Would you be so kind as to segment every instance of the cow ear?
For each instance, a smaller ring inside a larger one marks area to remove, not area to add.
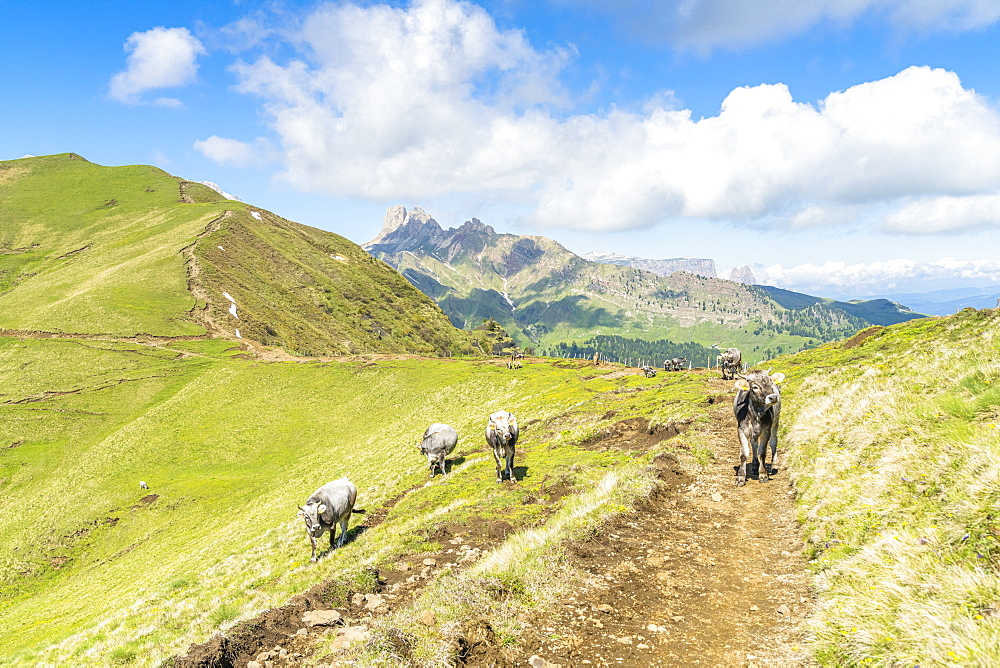
[[[737,390],[749,390],[749,384],[746,380],[741,378],[734,383],[734,388]]]
[[[775,384],[780,384],[784,380],[785,376],[783,373],[777,372],[770,376],[772,380]]]
[[[301,507],[299,507],[297,515],[300,517],[304,517],[305,516],[305,512],[303,508]]]
[[[324,504],[320,504],[318,508],[317,509],[317,514],[321,514],[325,512],[327,508],[328,507]]]

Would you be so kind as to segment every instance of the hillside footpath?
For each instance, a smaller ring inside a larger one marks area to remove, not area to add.
[[[793,504],[793,492],[783,465],[783,454],[779,440],[778,471],[767,484],[751,478],[743,488],[734,486],[734,463],[738,463],[738,442],[731,402],[732,382],[713,379],[712,420],[702,433],[715,458],[708,466],[683,466],[664,454],[657,459],[665,488],[636,513],[621,518],[598,537],[573,546],[571,553],[578,567],[592,575],[592,585],[565,598],[562,613],[557,619],[539,620],[536,640],[525,649],[524,664],[534,657],[533,665],[596,666],[702,665],[721,666],[805,665],[809,662],[802,648],[802,622],[813,604]],[[696,436],[699,428],[695,425],[685,436]]]

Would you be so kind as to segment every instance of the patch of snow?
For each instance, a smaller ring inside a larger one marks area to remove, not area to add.
[[[22,158],[19,159],[23,159],[37,157],[34,155],[30,154],[26,154],[20,157]]]
[[[234,303],[235,303],[235,299],[231,297],[231,295],[227,292],[223,292],[222,295],[228,300]]]
[[[238,338],[242,338],[239,329],[235,329],[235,336]]]
[[[514,304],[510,298],[507,291],[508,287],[506,278],[502,277],[504,288],[503,292],[501,293],[504,298],[510,306],[512,315],[516,308]]]
[[[340,261],[345,262],[349,261],[344,257],[339,255],[331,254],[330,253],[330,257],[334,259]]]
[[[250,212],[252,216],[253,217],[258,220],[262,220],[261,214],[256,211],[252,211]]]
[[[229,200],[242,201],[237,197],[230,194],[222,190],[220,186],[219,186],[213,182],[207,181],[199,181],[197,182],[208,187],[218,193],[224,197]]]
[[[217,246],[219,249],[224,251],[225,249],[221,246]]]
[[[229,312],[230,314],[237,319],[239,319],[238,315],[237,314],[237,307],[235,303],[230,304]]]

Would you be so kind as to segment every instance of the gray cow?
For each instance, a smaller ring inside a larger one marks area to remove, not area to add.
[[[433,423],[424,433],[421,440],[416,443],[421,454],[426,456],[430,466],[430,477],[434,476],[436,466],[440,470],[442,475],[446,475],[446,456],[452,453],[456,446],[458,438],[456,431],[449,425],[441,423]]]
[[[682,357],[678,358],[676,357],[669,360],[665,360],[663,365],[664,371],[682,371],[688,363],[687,359]]]
[[[741,450],[736,482],[737,487],[746,484],[747,459],[752,453],[752,463],[758,464],[759,481],[768,482],[770,470],[766,462],[766,456],[768,445],[771,450],[771,463],[773,467],[776,451],[780,412],[780,394],[778,385],[784,378],[784,374],[780,373],[769,375],[769,371],[753,371],[744,376],[740,375],[735,385],[737,393],[734,399],[734,412],[738,425],[738,434]]]
[[[498,484],[503,481],[503,473],[506,472],[511,482],[517,482],[513,470],[513,462],[519,431],[515,416],[506,410],[502,410],[491,414],[485,431],[487,443],[491,446],[495,459]]]
[[[641,366],[641,370],[646,378],[656,377],[656,370],[652,367],[648,365]]]
[[[345,477],[338,480],[329,482],[321,487],[309,497],[304,507],[299,507],[299,516],[303,516],[312,547],[311,562],[317,561],[317,541],[325,532],[330,531],[330,550],[335,547],[336,524],[340,524],[340,536],[336,543],[336,547],[342,547],[346,540],[347,525],[357,497],[357,487]]]
[[[721,370],[723,380],[731,380],[735,378],[742,367],[741,352],[736,348],[729,348],[717,357]]]

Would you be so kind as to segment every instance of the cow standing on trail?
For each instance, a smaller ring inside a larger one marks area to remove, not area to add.
[[[511,482],[517,482],[513,469],[513,463],[515,452],[515,447],[519,433],[517,421],[514,415],[504,409],[490,414],[485,433],[487,442],[491,447],[495,458],[497,478],[498,483],[502,482],[505,472]]]
[[[717,357],[721,369],[722,379],[727,380],[732,380],[737,376],[742,366],[741,353],[737,348],[729,348]]]
[[[780,413],[780,395],[778,384],[785,378],[783,373],[770,374],[764,371],[753,371],[744,376],[740,375],[735,385],[737,393],[734,399],[734,412],[738,426],[738,437],[740,441],[740,464],[737,471],[736,486],[746,485],[747,461],[752,453],[752,463],[758,465],[760,482],[768,482],[770,469],[766,461],[767,447],[771,448],[771,465],[773,466],[776,453],[777,437]]]

